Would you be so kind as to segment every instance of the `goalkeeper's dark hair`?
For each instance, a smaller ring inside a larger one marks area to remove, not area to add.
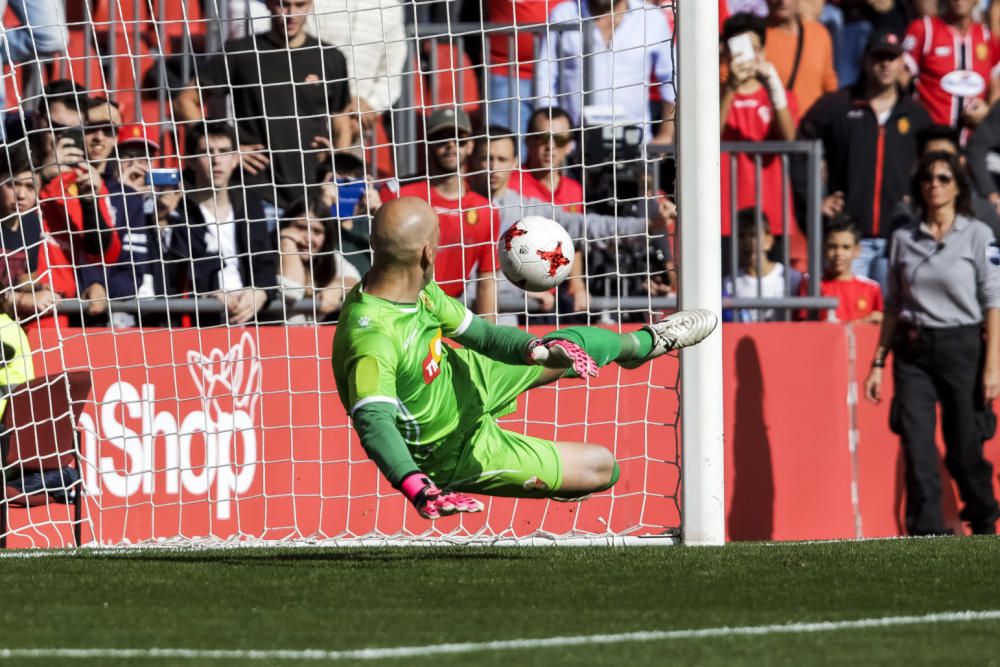
[[[724,22],[721,35],[722,42],[726,42],[733,37],[746,33],[755,33],[759,38],[761,46],[764,46],[766,42],[766,33],[767,27],[765,19],[750,13],[743,12],[732,15]]]
[[[324,240],[318,252],[311,254],[311,264],[310,271],[314,288],[322,288],[329,284],[336,277],[336,266],[334,253],[339,247],[339,226],[329,207],[322,199],[322,192],[320,188],[313,188],[307,196],[291,203],[279,221],[279,236],[281,229],[291,226],[292,222],[299,219],[320,221],[324,229]]]
[[[832,234],[841,233],[849,233],[853,236],[855,244],[859,243],[862,237],[861,229],[857,222],[849,215],[845,213],[840,213],[833,217],[824,228],[824,240],[828,239]]]
[[[238,148],[238,140],[233,126],[227,120],[207,120],[188,125],[185,129],[184,151],[186,156],[195,156],[204,154],[207,150],[207,137],[223,137],[229,140],[234,150]],[[206,146],[203,150],[198,145],[204,138]]]

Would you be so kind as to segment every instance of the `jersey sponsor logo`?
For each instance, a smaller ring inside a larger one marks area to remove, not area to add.
[[[986,90],[986,83],[982,76],[977,72],[970,70],[957,70],[950,72],[941,79],[941,88],[948,94],[960,97],[975,97],[980,95]]]
[[[442,333],[439,328],[429,343],[429,351],[428,355],[423,362],[423,377],[425,384],[430,384],[434,379],[440,375],[441,371],[440,363],[443,355],[442,344]]]
[[[408,349],[415,339],[420,332],[420,330],[413,330],[408,336],[405,340],[403,346],[404,349]]]

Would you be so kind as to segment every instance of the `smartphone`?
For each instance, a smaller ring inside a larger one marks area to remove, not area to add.
[[[349,179],[337,179],[336,183],[337,187],[337,214],[341,219],[354,217],[357,205],[364,193],[367,186],[366,181],[361,179],[357,180]]]
[[[59,132],[56,139],[57,143],[67,139],[72,140],[72,145],[81,151],[85,151],[85,136],[83,127],[79,126],[72,126],[64,129]]]
[[[176,169],[164,169],[151,169],[146,175],[145,180],[145,184],[160,187],[172,187],[180,185],[180,170]]]
[[[756,57],[756,55],[750,33],[743,33],[730,38],[727,42],[732,62],[740,62],[752,60]]]

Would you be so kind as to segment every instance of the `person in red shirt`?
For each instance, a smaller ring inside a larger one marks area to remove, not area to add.
[[[564,0],[489,0],[489,22],[511,26],[511,30],[492,32],[489,39],[489,70],[487,78],[488,114],[488,125],[499,125],[519,130],[522,135],[528,131],[528,125],[532,110],[532,81],[534,73],[535,49],[535,37],[541,33],[519,28],[523,26],[545,24],[552,8]]]
[[[786,91],[773,66],[767,61],[764,49],[766,25],[763,19],[747,12],[731,16],[725,23],[723,34],[723,58],[728,74],[720,92],[721,141],[745,141],[762,142],[768,140],[792,141],[795,137],[798,111],[794,93]],[[777,236],[784,234],[786,229],[792,235],[793,251],[803,243],[795,221],[791,199],[791,183],[783,183],[782,163],[779,155],[762,155],[761,160],[761,189],[762,201],[758,202],[754,156],[744,153],[737,156],[737,210],[760,206],[770,223],[771,232]],[[723,153],[721,163],[722,201],[722,236],[730,236],[732,211],[729,154]],[[730,54],[730,45],[743,41],[742,36],[748,36],[752,46],[752,53]],[[782,191],[788,191],[788,199],[783,206]]]
[[[413,196],[428,202],[438,215],[441,227],[440,247],[435,264],[435,280],[447,295],[459,298],[465,288],[465,282],[476,270],[475,312],[495,321],[497,310],[495,273],[497,265],[496,244],[499,237],[499,215],[490,206],[489,201],[469,187],[461,173],[462,167],[474,149],[471,122],[467,114],[459,109],[447,108],[434,111],[427,121],[426,130],[429,173],[427,179],[403,185],[397,191],[385,190],[382,200]]]
[[[973,128],[985,118],[991,102],[996,100],[1000,92],[997,49],[986,26],[973,20],[972,13],[976,6],[976,0],[947,0],[943,16],[926,16],[913,21],[909,27],[903,44],[908,73],[904,78],[916,77],[915,87],[917,95],[935,123],[964,128]]]
[[[46,239],[44,258],[45,268],[40,267],[40,273],[48,272],[48,282],[54,292],[63,298],[78,298],[89,301],[84,314],[95,316],[107,312],[105,285],[95,283],[78,288],[76,275],[78,269],[85,265],[112,264],[118,260],[122,247],[120,238],[116,230],[108,201],[109,194],[95,166],[82,162],[50,181],[43,187],[39,195],[39,202]]]
[[[530,117],[526,159],[519,178],[512,178],[512,189],[526,196],[537,198],[561,207],[570,212],[583,212],[583,190],[580,182],[564,173],[567,158],[575,146],[570,115],[559,107],[537,109]]]
[[[855,275],[852,270],[852,264],[860,255],[860,228],[846,216],[840,216],[828,225],[825,232],[824,245],[825,262],[823,278],[821,284],[821,296],[836,297],[839,301],[836,311],[827,311],[826,321],[880,323],[883,317],[884,305],[881,288],[877,282],[868,278]],[[808,280],[803,280],[800,285],[799,296],[808,296]]]

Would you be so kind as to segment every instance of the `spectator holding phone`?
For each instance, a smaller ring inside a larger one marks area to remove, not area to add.
[[[322,321],[339,311],[347,292],[361,280],[361,274],[344,257],[337,247],[337,221],[329,215],[329,209],[319,193],[314,192],[308,198],[295,202],[289,207],[279,225],[280,274],[279,283],[283,296],[290,305],[304,298],[313,298],[315,312],[309,316],[298,314],[287,316],[286,323],[302,323]]]
[[[185,161],[193,176],[193,186],[172,216],[170,227],[163,232],[169,240],[169,256],[167,264],[177,268],[176,285],[180,291],[200,297],[210,295],[222,302],[229,324],[243,324],[251,321],[277,294],[277,258],[273,233],[268,230],[262,202],[251,190],[244,190],[231,181],[239,163],[236,136],[232,127],[221,120],[188,127],[185,140]],[[201,315],[198,324],[213,323],[217,318]]]
[[[9,283],[15,289],[10,296],[15,320],[25,323],[41,316],[52,316],[59,298],[49,285],[45,274],[47,252],[37,205],[37,190],[38,180],[32,168],[26,144],[21,142],[7,146],[0,153],[0,236],[4,255],[8,257],[17,256],[21,258],[16,268],[8,267]]]
[[[332,160],[323,161],[320,166],[321,200],[327,208],[331,217],[339,218],[339,249],[346,260],[354,266],[362,276],[371,268],[370,221],[382,204],[382,200],[378,190],[367,176],[364,160],[364,151],[359,147],[351,147],[346,149],[334,151]]]
[[[755,141],[776,140],[791,141],[795,138],[798,107],[795,94],[787,89],[766,55],[765,46],[768,33],[763,19],[748,13],[732,15],[724,24],[722,60],[728,65],[728,75],[720,90],[721,135],[722,141]],[[763,209],[764,217],[770,221],[772,234],[780,236],[786,228],[792,235],[794,253],[796,239],[802,245],[790,200],[783,202],[783,175],[781,157],[776,155],[761,156],[760,187],[763,201],[758,201],[756,193],[758,188],[754,157],[746,154],[737,155],[737,202],[731,202],[730,159],[729,154],[723,154],[721,165],[722,199],[722,230],[724,236],[729,236],[732,216],[731,208],[743,209],[758,206]],[[787,209],[788,219],[783,218]]]
[[[85,160],[84,147],[85,139],[82,129],[82,120],[87,99],[79,92],[81,86],[70,80],[63,79],[50,82],[44,89],[32,128],[29,132],[32,153],[37,159],[35,166],[39,171],[43,183],[47,183],[62,172],[71,170],[72,166]]]
[[[50,283],[54,291],[64,298],[79,297],[86,304],[80,316],[91,322],[100,323],[107,313],[107,292],[104,272],[107,266],[117,261],[122,251],[121,239],[116,229],[116,211],[112,206],[110,194],[101,172],[114,147],[105,145],[103,127],[121,119],[114,104],[102,98],[85,102],[84,127],[67,127],[55,145],[58,165],[55,175],[40,190],[40,206],[44,227],[55,244],[49,244]],[[67,150],[62,139],[72,138],[72,148],[81,147],[83,160],[66,162],[61,160],[72,160],[77,152]]]

